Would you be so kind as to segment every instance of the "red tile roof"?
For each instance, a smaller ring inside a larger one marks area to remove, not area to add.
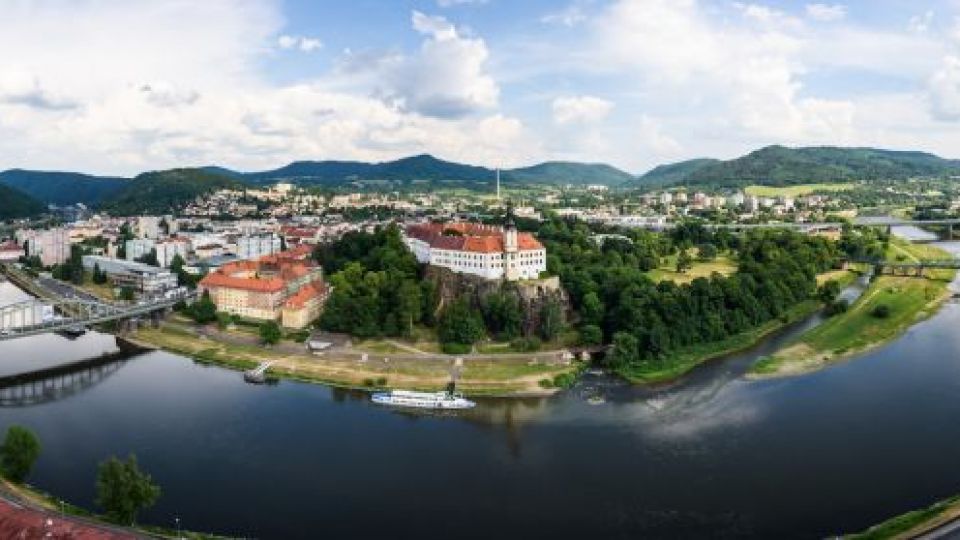
[[[322,283],[314,282],[302,287],[297,293],[293,295],[285,301],[285,307],[293,309],[300,309],[308,302],[313,299],[321,297],[326,293],[326,288]]]
[[[448,224],[428,223],[407,226],[406,235],[428,243],[432,248],[448,250],[487,253],[504,252],[503,229],[499,227],[472,223],[459,222]],[[522,232],[517,235],[518,250],[532,250],[543,249],[542,244],[530,233]],[[448,231],[455,231],[461,234],[443,234]]]

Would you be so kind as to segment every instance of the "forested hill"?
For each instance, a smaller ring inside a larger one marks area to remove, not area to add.
[[[172,170],[143,173],[131,180],[117,194],[103,202],[102,208],[116,215],[153,214],[174,213],[182,209],[185,205],[201,195],[225,188],[242,188],[245,184],[229,177],[200,169],[172,169]]]
[[[207,167],[206,170],[223,174],[252,183],[267,184],[283,181],[292,181],[300,184],[338,186],[354,182],[367,184],[386,183],[392,185],[425,184],[439,186],[454,186],[475,189],[492,189],[495,177],[495,170],[484,167],[445,161],[429,155],[418,155],[387,162],[371,163],[352,161],[298,161],[274,170],[259,172],[242,173],[217,167]],[[600,184],[614,186],[634,179],[633,175],[608,165],[567,162],[546,162],[528,167],[501,170],[501,181],[503,185],[530,184]]]
[[[128,183],[126,179],[114,177],[102,177],[70,172],[55,172],[12,169],[0,173],[0,184],[17,189],[46,204],[65,205],[76,203],[81,203],[92,206],[120,191]]]
[[[46,207],[41,202],[16,189],[0,184],[0,220],[29,217],[42,213]]]
[[[709,158],[699,158],[668,164],[660,165],[633,180],[630,184],[641,187],[673,184],[681,182],[694,172],[708,166],[720,163],[720,160]]]
[[[672,179],[672,184],[730,186],[741,186],[754,184],[778,186],[811,183],[832,183],[856,181],[893,180],[921,176],[943,176],[960,174],[960,160],[948,160],[929,153],[912,151],[897,151],[868,148],[816,147],[791,148],[780,146],[769,146],[735,159],[710,163],[686,163]],[[638,185],[643,185],[650,175],[663,175],[663,165],[638,178]]]

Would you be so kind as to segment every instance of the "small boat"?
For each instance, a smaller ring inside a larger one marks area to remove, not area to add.
[[[438,392],[420,392],[404,390],[394,390],[390,391],[374,393],[371,399],[374,403],[391,406],[412,408],[433,409],[467,409],[475,406],[475,402],[465,399],[461,394],[446,391]]]
[[[58,333],[68,338],[73,339],[81,336],[86,333],[86,329],[81,325],[71,325],[71,326],[61,329]]]

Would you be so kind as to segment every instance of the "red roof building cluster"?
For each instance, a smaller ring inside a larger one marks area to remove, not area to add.
[[[429,244],[430,248],[456,251],[462,251],[480,253],[495,253],[504,251],[504,231],[502,227],[465,222],[445,223],[428,223],[411,225],[406,228],[407,237],[415,238]],[[517,232],[517,246],[519,250],[536,250],[543,249],[543,245],[530,233]]]

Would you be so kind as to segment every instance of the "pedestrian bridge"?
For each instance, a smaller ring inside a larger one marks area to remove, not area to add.
[[[179,302],[188,299],[184,296],[138,302],[134,304],[115,304],[76,298],[44,299],[34,299],[0,306],[0,341],[33,335],[69,330],[90,325],[114,321],[124,321],[147,316],[155,316],[171,308]]]

